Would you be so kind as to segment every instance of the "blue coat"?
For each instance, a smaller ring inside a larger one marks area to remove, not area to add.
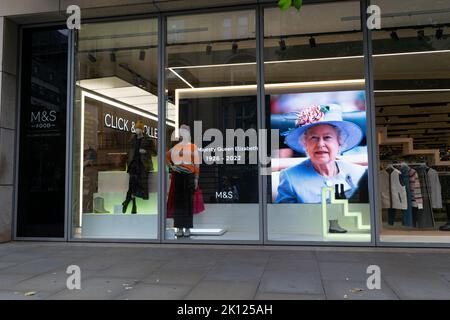
[[[322,187],[333,187],[337,184],[344,184],[344,190],[348,200],[358,188],[358,183],[365,173],[367,169],[362,166],[340,160],[336,160],[337,165],[339,172],[335,177],[325,177],[320,175],[314,168],[309,158],[308,159],[303,162],[295,166],[281,171],[280,176],[280,182],[278,188],[278,195],[275,202],[278,203],[321,203]]]

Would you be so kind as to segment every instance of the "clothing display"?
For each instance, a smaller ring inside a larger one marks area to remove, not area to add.
[[[401,172],[391,166],[385,170],[380,171],[380,180],[379,178],[381,196],[382,208],[388,208],[406,210],[407,208],[407,195],[405,183],[403,180]]]
[[[423,202],[421,190],[420,181],[418,176],[417,171],[410,167],[409,172],[410,189],[411,195],[412,207],[414,208],[418,208],[422,209],[423,207]]]
[[[438,173],[437,171],[431,168],[429,168],[427,172],[427,174],[430,186],[431,192],[431,198],[432,208],[439,209],[443,208],[442,201],[441,185],[440,183]]]
[[[135,134],[132,138],[132,155],[129,162],[127,171],[129,175],[129,187],[127,192],[125,201],[122,204],[122,212],[126,213],[128,205],[132,200],[132,207],[131,214],[137,214],[136,199],[134,198],[138,197],[148,201],[149,197],[149,170],[153,170],[151,155],[150,140],[142,135]]]
[[[194,203],[194,196],[198,181],[199,171],[199,165],[198,150],[195,144],[189,143],[184,143],[180,142],[166,153],[166,162],[171,170],[171,177],[168,200],[167,207],[174,220],[174,227],[178,229],[177,233],[179,237],[181,228],[189,229],[193,227]],[[190,236],[189,230],[185,230],[183,233],[184,236]]]
[[[389,164],[386,170],[382,170],[379,177],[380,187],[381,205],[383,209],[388,209],[388,225],[394,225],[396,215],[400,213],[402,216],[402,225],[406,227],[431,228],[435,228],[435,219],[433,209],[439,209],[443,208],[442,199],[441,185],[438,172],[422,163],[414,164],[402,163],[395,168],[393,164]]]
[[[412,195],[410,181],[410,169],[406,164],[402,164],[400,170],[401,174],[401,178],[405,186],[405,188],[407,196],[406,200],[407,204],[407,207],[402,216],[403,217],[402,222],[403,226],[412,227],[413,227],[412,210]]]
[[[427,172],[429,168],[423,165],[416,169],[419,177],[423,202],[423,211],[418,213],[417,220],[417,227],[422,228],[434,228],[435,224],[434,219],[431,200],[431,187]]]

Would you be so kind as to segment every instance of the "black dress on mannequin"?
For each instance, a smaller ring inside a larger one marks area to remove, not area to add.
[[[141,151],[146,138],[142,136],[134,135],[132,143],[133,145],[133,155],[132,159],[129,164],[127,171],[129,175],[129,186],[125,200],[122,204],[122,212],[125,213],[130,202],[132,201],[132,208],[131,213],[136,215],[137,211],[136,202],[136,197],[142,198],[147,200],[149,198],[148,187],[148,172],[146,167],[144,164],[140,150]]]

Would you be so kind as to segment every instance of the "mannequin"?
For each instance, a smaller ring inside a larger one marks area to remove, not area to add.
[[[166,161],[173,173],[171,182],[174,188],[173,207],[173,211],[174,227],[177,229],[176,234],[177,237],[190,237],[190,230],[193,226],[193,215],[194,193],[198,187],[199,171],[199,158],[197,146],[191,142],[190,128],[186,125],[181,125],[179,130],[181,141],[166,153]]]
[[[151,157],[152,153],[152,143],[150,138],[144,136],[144,125],[142,121],[138,120],[135,126],[135,132],[131,140],[132,147],[129,154],[128,159],[129,159],[127,172],[129,173],[129,186],[125,200],[122,204],[122,212],[126,213],[129,203],[132,202],[132,207],[131,214],[137,214],[136,197],[138,197],[146,200],[149,199],[149,176],[148,172],[153,170],[153,166]]]

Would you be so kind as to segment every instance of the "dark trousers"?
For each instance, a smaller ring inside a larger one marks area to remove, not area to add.
[[[192,173],[182,173],[174,172],[173,178],[174,188],[174,210],[173,215],[174,223],[174,227],[179,228],[193,228],[193,208],[195,185],[195,175]]]

